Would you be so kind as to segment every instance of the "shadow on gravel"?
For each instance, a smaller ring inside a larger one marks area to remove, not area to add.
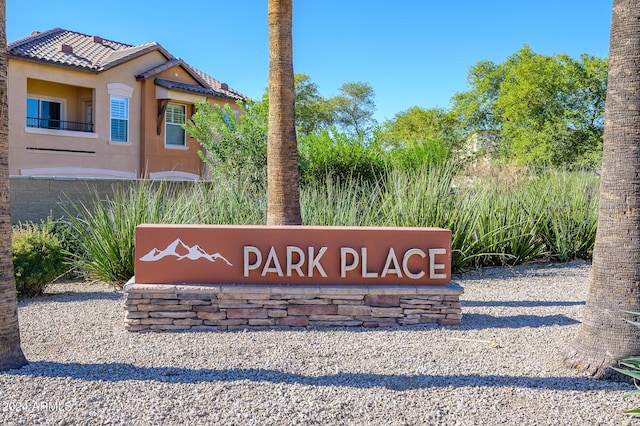
[[[116,301],[123,300],[123,293],[115,291],[108,292],[104,291],[94,291],[80,292],[66,291],[68,292],[54,293],[46,293],[33,299],[23,299],[19,300],[19,306],[25,306],[43,303],[60,302],[58,303],[73,302],[78,302],[96,300],[112,300]]]
[[[546,316],[528,315],[494,316],[486,314],[470,313],[465,313],[463,309],[462,323],[465,329],[509,328],[520,328],[531,327],[535,328],[553,326],[557,325],[562,326],[574,325],[579,323],[579,321],[561,314],[550,315]]]
[[[422,389],[461,387],[508,387],[534,389],[548,389],[564,391],[592,391],[618,389],[622,390],[629,389],[631,385],[597,380],[586,377],[532,377],[524,376],[463,374],[446,376],[422,374],[415,375],[373,374],[342,372],[330,375],[314,376],[263,369],[199,369],[160,367],[142,367],[124,363],[88,364],[64,363],[40,361],[32,363],[18,370],[7,371],[2,374],[30,377],[68,378],[89,381],[107,381],[112,382],[133,380],[166,383],[188,384],[207,382],[235,382],[246,381],[255,383],[296,384],[312,386],[336,386],[367,389],[381,387],[397,391]]]

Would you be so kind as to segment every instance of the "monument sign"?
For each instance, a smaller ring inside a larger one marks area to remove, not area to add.
[[[136,253],[135,274],[137,283],[277,284],[356,285],[408,284],[413,285],[445,285],[450,282],[451,266],[451,231],[437,228],[346,227],[199,225],[142,225],[136,228]]]
[[[345,227],[200,225],[141,225],[136,228],[135,275],[125,286],[125,325],[128,331],[151,331],[188,330],[192,331],[255,330],[288,327],[390,327],[436,323],[440,325],[457,325],[462,321],[460,297],[464,290],[456,283],[451,282],[451,231],[438,228]]]

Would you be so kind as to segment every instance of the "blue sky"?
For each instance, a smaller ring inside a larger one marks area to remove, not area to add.
[[[486,0],[435,1],[431,0],[294,0],[294,72],[308,74],[324,97],[334,96],[344,82],[361,81],[371,84],[376,94],[376,118],[380,123],[415,105],[425,108],[450,106],[450,99],[454,93],[466,90],[466,78],[469,67],[481,60],[500,62],[527,43],[535,52],[547,55],[565,53],[577,58],[582,52],[605,58],[608,54],[612,0]],[[116,0],[92,2],[85,0],[8,0],[7,5],[7,39],[13,41],[27,36],[34,30],[42,31],[59,27],[131,44],[139,44],[156,41],[174,55],[251,97],[259,98],[267,86],[268,66],[267,0],[195,0],[181,2],[158,0],[151,2]]]

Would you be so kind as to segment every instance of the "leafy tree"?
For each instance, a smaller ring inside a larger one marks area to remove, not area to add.
[[[250,183],[264,189],[266,181],[269,95],[266,91],[261,100],[237,104],[240,111],[236,112],[228,106],[222,107],[204,102],[196,102],[197,111],[185,127],[189,134],[198,140],[204,148],[199,154],[209,167],[212,178],[241,184]],[[358,147],[354,145],[376,145],[383,140],[380,129],[373,127],[375,122],[372,118],[373,92],[367,83],[349,83],[344,85],[354,97],[346,96],[346,88],[340,96],[328,99],[321,96],[315,83],[306,74],[296,74],[294,78],[296,130],[303,148],[306,144],[307,153],[312,145],[317,148],[329,146],[316,141],[335,141],[331,152],[323,148],[319,151],[337,160],[342,152],[354,161],[370,161],[363,156],[363,146]],[[325,168],[329,157],[314,155],[300,160],[303,171],[310,167],[314,170]],[[350,128],[349,134],[342,133],[336,128],[339,124],[339,106],[350,110],[355,121],[353,126],[342,124],[341,129]],[[336,163],[330,167],[345,170],[350,167]],[[372,134],[371,139],[365,139],[363,128]],[[322,164],[310,164],[316,159],[321,159]]]
[[[267,149],[267,107],[264,103],[250,102],[246,104],[239,103],[242,113],[237,115],[230,106],[221,107],[217,105],[212,106],[205,101],[196,102],[197,110],[185,127],[188,133],[199,141],[205,150],[198,152],[201,157],[210,167],[210,172],[213,179],[238,183],[249,183],[264,189],[266,181]]]
[[[335,116],[335,123],[343,128],[347,131],[364,139],[371,134],[376,124],[373,115],[375,111],[375,93],[372,87],[369,83],[361,82],[349,82],[343,84],[339,90],[340,94],[330,99],[329,102]]]
[[[467,83],[470,87],[469,91],[456,93],[453,98],[454,103],[453,110],[456,115],[461,119],[461,123],[467,131],[486,130],[499,130],[501,122],[500,117],[496,116],[495,112],[496,106],[495,106],[502,77],[501,71],[497,65],[490,61],[480,61],[470,68],[467,77]]]
[[[565,54],[547,56],[534,53],[529,46],[525,46],[499,65],[489,61],[481,61],[470,69],[467,81],[471,88],[468,92],[457,93],[454,97],[454,112],[461,120],[466,130],[499,130],[503,154],[521,163],[534,164],[577,164],[596,161],[601,148],[603,127],[604,101],[606,92],[607,60],[583,54],[578,61]]]
[[[302,74],[295,74],[294,78],[295,84],[295,100],[296,126],[299,136],[304,136],[312,134],[321,129],[329,127],[334,123],[334,115],[330,103],[324,98],[319,93],[317,84],[313,83],[308,75]]]
[[[361,82],[345,83],[340,87],[338,95],[330,98],[326,98],[320,95],[318,86],[307,74],[294,74],[296,128],[298,136],[303,137],[322,130],[329,130],[335,126],[355,135],[359,135],[364,138],[372,136],[377,124],[373,117],[375,111],[374,92],[370,84]],[[269,94],[265,92],[262,101],[265,105],[269,105]]]
[[[405,147],[410,145],[427,141],[436,140],[441,141],[445,146],[452,147],[457,147],[461,139],[461,130],[456,116],[450,111],[440,108],[433,108],[425,109],[415,106],[403,112],[396,114],[393,120],[386,121],[383,127],[384,129],[382,137],[386,146],[399,147]]]

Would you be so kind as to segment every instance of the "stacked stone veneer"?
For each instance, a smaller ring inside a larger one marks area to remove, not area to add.
[[[212,285],[136,284],[132,279],[125,287],[125,328],[131,331],[175,330],[212,331],[301,327],[329,327],[344,326],[381,327],[415,325],[434,323],[441,325],[460,325],[462,317],[459,297],[463,290],[456,282],[445,286],[334,286]]]

